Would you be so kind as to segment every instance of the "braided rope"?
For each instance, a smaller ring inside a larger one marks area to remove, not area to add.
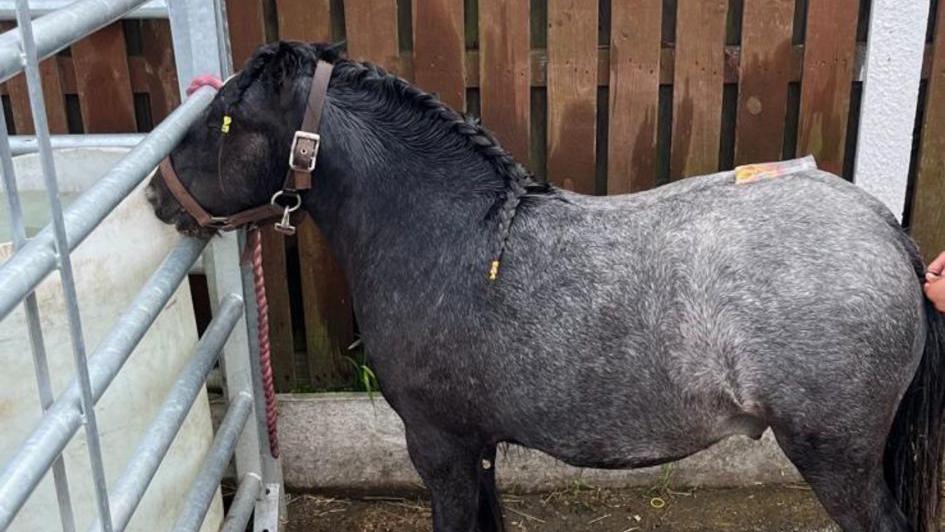
[[[262,258],[262,242],[260,230],[257,228],[250,231],[252,253],[251,262],[254,280],[254,287],[257,309],[257,333],[259,348],[260,367],[266,407],[266,420],[271,454],[273,458],[278,458],[280,453],[277,429],[277,408],[274,387],[274,380],[271,359],[271,348],[269,337],[268,304],[265,289],[265,281]]]

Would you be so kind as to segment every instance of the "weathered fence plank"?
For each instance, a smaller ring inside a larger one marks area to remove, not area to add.
[[[352,58],[358,60],[368,60],[380,65],[389,71],[403,75],[400,66],[397,19],[397,7],[396,0],[344,0],[348,54]]]
[[[656,185],[657,132],[658,128],[661,39],[662,0],[618,0],[611,3],[611,21],[608,156],[608,194],[621,194],[649,189]]]
[[[258,45],[266,42],[264,10],[262,0],[226,0],[227,17],[231,44],[231,49],[235,70],[239,70]]]
[[[597,68],[598,4],[596,0],[548,0],[548,46],[547,173],[550,180],[565,188],[588,194],[595,193],[597,89]]]
[[[55,56],[44,61],[40,64],[41,78],[49,128],[51,133],[68,133],[68,128],[65,107],[64,94],[58,61]],[[10,112],[13,118],[17,134],[31,135],[35,131],[27,92],[27,88],[24,74],[20,74],[11,79],[6,85],[10,99]]]
[[[840,175],[843,168],[856,45],[856,35],[860,0],[835,0],[830,2],[816,1],[809,3],[808,10],[799,120],[798,155],[814,154],[821,169]]]
[[[311,385],[318,389],[335,388],[349,382],[352,368],[345,358],[347,348],[353,341],[353,313],[343,273],[330,253],[322,235],[309,217],[298,227],[298,241],[305,330]]]
[[[780,160],[782,154],[788,87],[791,78],[793,25],[795,0],[744,0],[739,97],[737,115],[735,161],[737,165],[755,162]]]
[[[292,391],[297,383],[291,310],[287,278],[285,239],[283,235],[275,231],[271,224],[266,224],[259,229],[263,248],[263,266],[266,280],[265,289],[267,297],[273,372],[276,390],[282,392]]]
[[[152,120],[156,124],[165,118],[180,102],[177,73],[172,50],[170,28],[167,21],[159,20],[146,20],[141,23],[142,44],[147,87],[149,98]]]
[[[936,21],[937,33],[935,37],[932,67],[928,83],[924,120],[914,197],[914,205],[911,220],[912,235],[917,241],[927,260],[932,260],[937,253],[945,249],[945,185],[945,2],[939,1]]]
[[[279,38],[285,40],[295,40],[307,42],[327,42],[332,39],[331,28],[331,17],[330,0],[310,0],[303,2],[296,0],[276,0],[276,4]]]
[[[529,8],[528,3],[516,0],[495,0],[479,3],[479,38],[480,48],[479,75],[481,116],[484,125],[492,131],[506,149],[521,161],[528,162],[530,146],[530,74],[529,51],[530,47]]]
[[[725,57],[724,50],[728,2],[724,0],[679,0],[677,9],[676,50],[670,175],[672,179],[715,172],[719,165],[719,157]]]
[[[464,112],[466,103],[464,11],[464,6],[462,0],[425,0],[413,3],[414,57],[413,79],[415,83],[425,91],[438,94],[440,99],[457,111]]]
[[[106,27],[74,44],[71,49],[75,72],[78,97],[82,113],[83,128],[86,133],[127,132],[136,130],[136,122],[124,34],[121,22]]]
[[[59,67],[58,57],[54,56],[40,63],[41,76],[49,128],[51,133],[68,133],[64,99],[64,92]],[[21,74],[16,76],[3,85],[10,99],[10,109],[6,110],[12,117],[16,133],[27,135],[35,133],[27,91],[25,75]],[[0,24],[0,32],[5,32],[15,27],[15,23],[3,20]]]

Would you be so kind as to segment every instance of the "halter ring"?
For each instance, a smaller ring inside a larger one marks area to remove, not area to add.
[[[302,201],[300,196],[297,192],[288,190],[280,190],[275,193],[270,200],[270,204],[279,207],[283,207],[288,212],[294,212],[300,208]],[[294,198],[295,201],[294,205],[281,205],[277,200],[283,196],[288,196]]]

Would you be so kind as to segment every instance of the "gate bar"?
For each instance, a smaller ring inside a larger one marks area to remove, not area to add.
[[[24,300],[24,305],[34,369],[41,408],[44,413],[48,410],[54,399],[49,373],[48,361],[35,293],[31,292]],[[22,208],[20,204],[5,118],[5,111],[0,100],[0,162],[2,166],[4,185],[10,215],[14,251],[21,249],[26,242],[26,233],[22,217]],[[63,457],[59,455],[53,465],[53,474],[61,525],[65,532],[75,531],[75,520]]]
[[[112,532],[111,519],[98,425],[96,417],[87,361],[87,356],[70,253],[58,187],[57,175],[53,159],[36,47],[27,0],[17,0],[17,28],[25,61],[25,70],[30,106],[39,147],[40,161],[51,214],[62,289],[64,295],[76,374],[80,392],[82,421],[85,427],[86,443],[94,486],[99,517],[103,524],[104,532]]]
[[[123,158],[93,186],[76,199],[63,215],[70,250],[78,246],[91,232],[158,164],[181,140],[189,127],[200,115],[213,98],[216,90],[203,86],[156,128],[139,144]],[[56,266],[55,239],[52,228],[46,227],[16,254],[0,266],[0,321]]]
[[[54,150],[65,149],[90,148],[134,148],[148,136],[142,133],[118,133],[116,134],[66,134],[49,136]],[[38,151],[38,144],[34,135],[15,135],[9,137],[10,148],[14,156]]]
[[[89,372],[94,400],[98,400],[115,377],[130,354],[168,302],[206,245],[206,241],[184,237],[152,275],[103,341],[99,344],[89,362]],[[81,423],[81,415],[78,409],[79,389],[74,379],[45,415],[37,426],[0,473],[0,531],[8,526],[55,459],[62,451]]]
[[[167,19],[167,6],[165,0],[151,0],[121,17],[128,19]],[[30,0],[30,13],[34,18],[45,15],[66,7],[75,2],[75,0]],[[15,20],[15,0],[0,0],[0,20]]]
[[[243,390],[230,403],[202,467],[185,499],[185,505],[172,530],[177,531],[197,531],[202,524],[214,496],[219,487],[225,469],[233,455],[244,426],[252,412],[253,400],[249,392]]]
[[[254,473],[246,473],[241,479],[236,493],[230,505],[229,511],[221,528],[221,532],[245,532],[248,523],[253,511],[262,486],[262,481],[258,475]]]
[[[110,500],[115,528],[120,531],[126,527],[187,416],[196,398],[205,385],[206,376],[213,367],[224,344],[243,312],[242,299],[230,293],[220,304],[219,311],[197,343],[194,354],[189,363],[180,373],[157,414],[154,418],[120,478],[115,482]],[[101,524],[97,521],[91,530],[100,530]]]
[[[79,0],[66,8],[58,10],[37,19],[34,30],[37,61],[46,58],[67,47],[80,39],[117,20],[125,13],[144,3],[146,0]],[[21,45],[17,36],[17,29],[13,29],[0,35],[0,82],[5,81],[17,74],[24,68]],[[28,18],[29,10],[27,5],[24,12]]]

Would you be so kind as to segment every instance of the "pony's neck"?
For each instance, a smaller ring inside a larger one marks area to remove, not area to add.
[[[458,268],[486,268],[497,242],[495,211],[506,190],[506,182],[491,163],[470,148],[467,139],[451,129],[437,116],[421,112],[407,102],[400,105],[387,94],[365,94],[363,87],[355,89],[333,81],[322,123],[322,142],[312,197],[306,205],[325,235],[346,272],[356,280],[365,270],[383,263],[399,263],[404,270],[428,275]]]

